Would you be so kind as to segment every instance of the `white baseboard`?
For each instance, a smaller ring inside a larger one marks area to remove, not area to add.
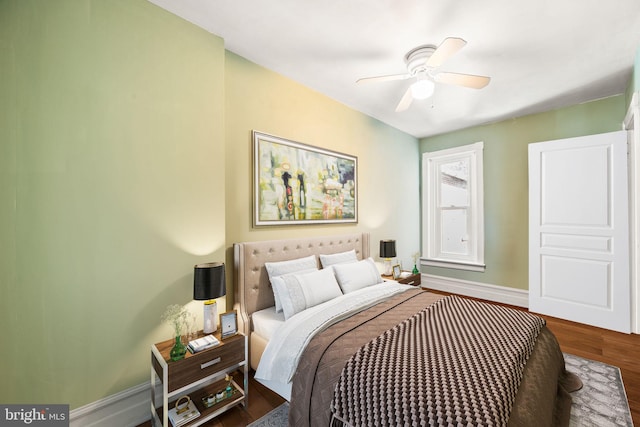
[[[121,426],[132,427],[140,425],[151,418],[150,413],[150,401],[151,397],[150,388],[150,382],[144,383],[70,411],[70,427],[104,427]]]
[[[427,274],[421,274],[421,283],[423,288],[431,289],[463,295],[486,300],[496,302],[528,308],[528,291],[489,284]]]

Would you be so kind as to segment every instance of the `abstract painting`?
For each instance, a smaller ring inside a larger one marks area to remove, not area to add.
[[[254,222],[255,226],[328,223],[357,223],[357,157],[347,155],[258,132],[253,130],[254,196]]]

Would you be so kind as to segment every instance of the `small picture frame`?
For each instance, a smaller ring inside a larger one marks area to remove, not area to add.
[[[220,314],[221,336],[222,339],[228,338],[237,334],[238,332],[237,316],[237,312],[234,310]]]
[[[393,268],[393,279],[396,280],[399,278],[400,278],[401,273],[401,269],[400,265],[394,265]]]

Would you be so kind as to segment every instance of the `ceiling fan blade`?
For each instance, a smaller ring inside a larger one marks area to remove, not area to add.
[[[490,77],[466,74],[446,72],[442,72],[434,75],[434,80],[439,83],[449,84],[462,86],[470,88],[479,89],[483,88],[488,85],[490,81]]]
[[[450,38],[445,39],[438,47],[429,58],[426,62],[426,66],[431,67],[438,67],[444,63],[445,61],[456,53],[466,45],[466,41],[460,38]]]
[[[397,80],[403,80],[412,77],[409,73],[405,73],[403,74],[386,75],[380,76],[360,78],[355,82],[359,84],[362,83],[378,82]]]
[[[395,112],[400,112],[405,110],[408,109],[412,102],[413,98],[411,90],[411,86],[410,86],[405,93],[399,103],[395,110]]]

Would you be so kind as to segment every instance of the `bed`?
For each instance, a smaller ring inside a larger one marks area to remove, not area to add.
[[[234,244],[235,297],[240,330],[249,337],[250,364],[260,382],[290,401],[289,426],[398,425],[506,425],[523,426],[568,425],[571,402],[569,391],[580,387],[580,379],[565,371],[563,357],[555,338],[541,319],[522,311],[453,296],[445,297],[391,281],[383,283],[377,271],[369,276],[371,266],[369,233],[241,243]],[[302,306],[296,308],[296,297],[276,302],[272,282],[277,291],[296,289]],[[283,288],[290,279],[298,285]],[[342,291],[336,297],[334,280]],[[294,263],[294,272],[284,271]]]

